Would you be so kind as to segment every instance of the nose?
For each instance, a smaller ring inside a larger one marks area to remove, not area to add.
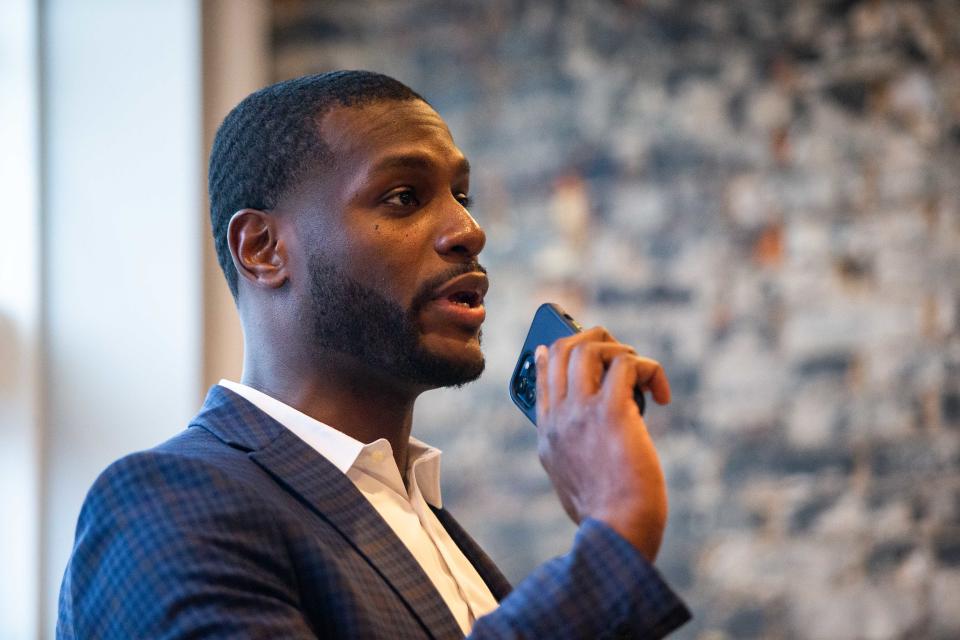
[[[450,220],[437,237],[436,246],[437,253],[445,257],[451,257],[463,260],[470,260],[479,254],[485,245],[486,239],[485,233],[477,222],[459,202],[454,199],[456,215],[450,216]]]

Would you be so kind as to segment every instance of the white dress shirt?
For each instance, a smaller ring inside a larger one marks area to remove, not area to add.
[[[441,509],[440,482],[440,451],[412,437],[409,441],[409,456],[406,476],[407,486],[396,465],[390,443],[382,438],[366,445],[251,387],[227,380],[220,380],[219,384],[243,397],[285,427],[327,459],[347,476],[387,523],[419,563],[442,597],[465,635],[469,633],[476,619],[496,608],[498,604],[483,580],[446,531],[428,505]]]

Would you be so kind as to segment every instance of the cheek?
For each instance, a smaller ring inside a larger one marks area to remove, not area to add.
[[[365,234],[358,234],[343,253],[343,268],[361,283],[382,293],[387,297],[403,305],[409,303],[417,292],[420,284],[431,275],[426,268],[432,246],[424,225],[394,225],[387,222],[371,223]]]

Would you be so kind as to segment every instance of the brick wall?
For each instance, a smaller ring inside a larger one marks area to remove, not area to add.
[[[960,10],[958,2],[809,1],[475,2],[357,0],[313,3],[287,0],[274,5],[276,79],[336,68],[369,68],[406,81],[435,105],[475,167],[476,216],[489,232],[485,258],[492,280],[485,331],[488,369],[482,380],[463,390],[428,393],[418,410],[416,434],[444,448],[444,500],[514,579],[568,546],[572,532],[536,459],[534,433],[506,396],[506,383],[530,316],[541,300],[557,300],[586,323],[601,323],[664,364],[675,389],[673,406],[647,411],[671,485],[671,521],[658,565],[691,604],[697,617],[680,638],[945,638],[960,635]]]

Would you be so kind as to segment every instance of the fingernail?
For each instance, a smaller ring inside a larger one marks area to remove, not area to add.
[[[541,363],[545,359],[547,354],[547,350],[546,346],[542,345],[538,345],[535,351],[535,359],[537,363]]]

